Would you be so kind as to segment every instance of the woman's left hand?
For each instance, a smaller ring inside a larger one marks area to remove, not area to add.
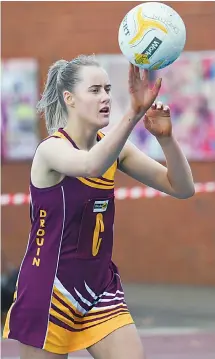
[[[161,102],[157,102],[152,105],[146,113],[144,117],[144,124],[146,129],[157,138],[171,137],[172,133],[172,124],[171,119],[170,110],[168,106],[164,106]]]

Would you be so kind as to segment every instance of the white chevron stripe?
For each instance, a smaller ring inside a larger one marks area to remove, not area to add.
[[[91,307],[93,303],[90,302],[81,295],[76,288],[74,288],[76,293],[79,297],[83,303],[84,303],[90,307]]]
[[[77,310],[83,314],[86,314],[87,312],[78,302],[72,295],[72,294],[67,291],[67,290],[62,284],[57,277],[55,277],[54,284],[54,285],[62,294],[62,295],[66,297]]]
[[[102,295],[107,296],[116,296],[114,295],[119,294],[123,295],[124,298],[124,292],[123,292],[119,290],[118,290],[114,293],[105,292],[101,295],[104,296]]]
[[[85,286],[85,287],[88,292],[92,297],[93,299],[97,299],[98,297],[91,289],[87,284],[88,283],[84,282]]]
[[[94,300],[98,300],[96,299],[103,297],[101,296],[106,296],[115,297],[117,293],[118,294],[119,294],[123,295],[123,296],[122,300],[124,298],[124,292],[119,290],[118,290],[114,293],[106,292],[106,291],[101,294],[102,295],[97,296],[87,284],[85,281],[85,287],[88,292],[92,297]]]
[[[106,309],[110,309],[119,307],[120,306],[125,307],[127,310],[127,305],[124,303],[120,303],[118,304],[112,305],[100,307],[99,306],[95,306],[91,312],[98,311],[102,311]]]
[[[99,299],[98,303],[99,302],[112,302],[116,300],[119,300],[123,301],[124,299],[124,297],[115,297],[113,298],[103,299]]]

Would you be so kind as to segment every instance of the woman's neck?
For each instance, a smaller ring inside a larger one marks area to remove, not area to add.
[[[77,125],[77,122],[73,122],[71,121],[64,127],[64,131],[68,132],[67,133],[75,143],[79,149],[88,151],[96,144],[97,140],[97,130],[92,128],[93,127],[86,127],[86,124],[83,126],[80,125],[80,121]]]

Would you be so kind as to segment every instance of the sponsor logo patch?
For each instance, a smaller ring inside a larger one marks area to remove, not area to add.
[[[93,212],[105,212],[107,209],[109,200],[103,200],[99,201],[100,200],[94,202]]]
[[[156,37],[154,37],[154,38],[144,51],[143,50],[142,54],[147,56],[148,59],[152,57],[152,56],[159,47],[161,45],[162,41]]]

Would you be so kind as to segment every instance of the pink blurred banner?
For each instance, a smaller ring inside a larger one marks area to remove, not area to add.
[[[36,147],[39,141],[38,120],[36,114],[36,104],[38,100],[38,95],[39,91],[38,84],[38,65],[35,59],[10,59],[2,61],[1,66],[2,81],[1,82],[1,119],[1,152],[3,160],[24,160],[32,158]]]
[[[164,103],[170,105],[172,117],[174,132],[184,152],[189,160],[215,160],[215,51],[211,52],[184,52],[178,60],[170,66],[164,69],[150,73],[152,83],[156,77],[162,77],[163,79],[161,91],[158,99]],[[108,72],[113,87],[112,92],[113,101],[112,108],[112,113],[110,126],[121,118],[125,112],[129,104],[128,89],[128,63],[123,55],[99,55],[98,58]],[[164,157],[159,145],[153,136],[146,131],[141,121],[134,130],[130,138],[135,145],[148,155],[157,160],[163,160]]]

